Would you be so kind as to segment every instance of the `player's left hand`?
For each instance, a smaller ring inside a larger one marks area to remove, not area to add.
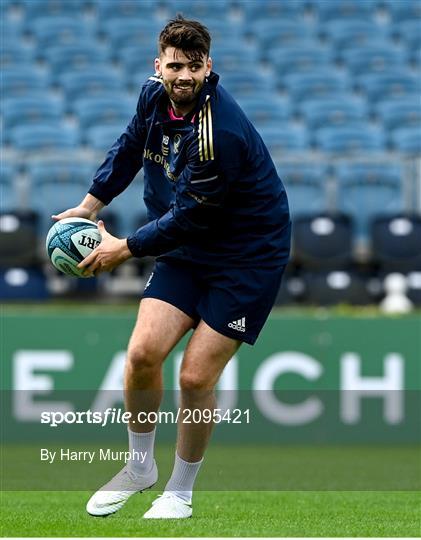
[[[100,272],[111,271],[119,265],[133,256],[128,248],[126,239],[118,239],[106,231],[103,221],[99,220],[97,225],[102,238],[101,242],[97,248],[93,250],[91,254],[78,264],[78,268],[85,269],[84,275],[88,276],[98,275]]]

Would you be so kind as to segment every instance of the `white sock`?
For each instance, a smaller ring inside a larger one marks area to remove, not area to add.
[[[135,474],[142,475],[149,473],[153,467],[154,455],[154,444],[156,428],[154,428],[151,432],[145,433],[137,433],[128,429],[129,443],[129,450],[133,456],[133,451],[140,452],[144,459],[143,463],[141,458],[137,459],[129,459],[127,463],[129,470]]]
[[[187,462],[180,458],[176,452],[174,466],[172,474],[165,488],[165,491],[169,491],[190,504],[191,502],[193,486],[203,460],[203,458],[197,462]]]

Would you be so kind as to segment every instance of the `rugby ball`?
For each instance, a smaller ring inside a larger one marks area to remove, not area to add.
[[[96,223],[90,220],[83,218],[72,217],[63,219],[55,223],[50,229],[47,235],[46,242],[46,248],[48,256],[55,268],[65,274],[77,277],[90,277],[81,274],[84,271],[76,266],[97,247],[101,241],[101,236]]]

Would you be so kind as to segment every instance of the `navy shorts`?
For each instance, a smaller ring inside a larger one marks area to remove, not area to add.
[[[154,298],[162,300],[180,309],[198,323],[201,319],[216,331],[224,335],[253,345],[266,321],[277,296],[285,266],[274,268],[216,268],[164,256],[157,259],[154,269],[145,287],[143,298]]]

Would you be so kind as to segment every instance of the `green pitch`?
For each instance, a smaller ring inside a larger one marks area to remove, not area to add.
[[[92,518],[85,513],[84,507],[90,492],[3,492],[2,503],[2,536],[99,537],[115,536],[119,537],[214,536],[369,536],[419,536],[421,532],[420,517],[420,495],[415,492],[199,492],[195,494],[193,518],[188,520],[154,521],[141,520],[141,516],[157,493],[151,492],[134,495],[120,512],[106,518]]]

